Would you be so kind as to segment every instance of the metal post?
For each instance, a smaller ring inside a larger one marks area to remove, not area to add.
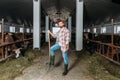
[[[50,29],[52,32],[52,29],[53,25],[52,27],[53,21],[51,21],[50,24]]]
[[[68,18],[68,29],[69,29],[71,33],[70,36],[72,33],[72,28],[71,30],[72,26],[72,17],[70,15]],[[71,38],[70,41],[71,43]],[[72,37],[72,36],[71,35],[71,37]]]
[[[49,16],[46,16],[45,21],[46,19],[46,25],[45,30],[46,38],[46,42],[48,42],[48,35],[47,31],[49,30]]]
[[[1,26],[2,30],[1,28],[2,32],[2,44],[4,44],[4,19],[2,19],[2,28]],[[4,47],[2,47],[2,58],[4,58]]]
[[[24,40],[25,31],[24,24],[23,25],[23,38],[22,39]]]
[[[41,0],[33,0],[33,49],[37,49],[40,50],[40,43],[41,35],[40,37],[41,31],[41,18],[40,20],[41,12],[40,14],[41,10]]]
[[[114,55],[114,47],[113,49],[114,41],[114,26],[113,19],[111,19],[112,29],[111,39],[112,47],[112,59]]]
[[[76,51],[79,51],[83,49],[83,0],[79,1],[81,0],[76,0]]]
[[[114,26],[113,19],[111,19],[112,29],[112,34],[111,39],[111,43],[114,44]]]

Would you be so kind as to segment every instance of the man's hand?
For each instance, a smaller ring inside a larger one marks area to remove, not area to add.
[[[64,44],[61,49],[63,53],[64,52],[67,50],[67,46],[68,45]]]
[[[53,34],[49,29],[48,31],[48,35],[49,33],[52,37],[56,38],[56,34]]]
[[[49,29],[48,31],[49,35],[51,33]]]

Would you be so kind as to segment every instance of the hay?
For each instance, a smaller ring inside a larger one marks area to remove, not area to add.
[[[96,80],[120,80],[120,66],[113,64],[115,63],[110,62],[107,60],[101,57],[97,54],[91,55],[90,57],[90,54],[88,52],[84,51],[80,52],[80,53],[79,57],[83,59],[82,60],[84,59],[87,65],[87,67],[91,76]]]
[[[40,51],[36,51],[38,52],[31,50],[33,49],[29,50],[25,52],[25,56],[23,57],[22,57],[15,59],[10,59],[3,63],[0,63],[0,80],[13,80],[15,77],[20,75],[21,73],[22,75],[22,71],[29,66],[33,64],[33,60],[41,55]]]
[[[119,66],[116,65],[103,58],[96,54],[92,55],[89,55],[91,54],[86,51],[84,50],[80,52],[75,52],[77,57],[78,61],[80,60],[82,62],[81,64],[85,63],[89,71],[89,75],[95,79],[96,80],[120,80],[120,70]],[[21,74],[23,73],[21,72],[29,66],[33,64],[34,64],[34,60],[37,61],[40,59],[36,60],[35,59],[44,57],[45,54],[46,56],[46,54],[40,51],[35,51],[31,49],[29,49],[29,50],[25,52],[25,56],[23,57],[21,57],[17,59],[13,59],[9,60],[4,63],[0,63],[0,80],[13,80],[15,77],[20,75]]]
[[[29,65],[30,65],[29,61],[25,58],[23,57],[15,60],[11,60],[4,63],[1,63],[0,66],[0,80],[13,80],[14,77],[20,74],[21,74],[22,70]]]

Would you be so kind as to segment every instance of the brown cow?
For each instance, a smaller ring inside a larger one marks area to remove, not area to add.
[[[21,49],[23,48],[18,48],[15,44],[11,44],[13,45],[8,46],[8,50],[9,52],[14,51],[16,55],[16,58],[18,58],[21,52],[20,53],[20,49]],[[6,45],[8,43],[14,42],[14,40],[11,33],[9,33],[5,35],[5,41]]]
[[[27,36],[25,34],[23,37],[23,34],[19,33],[15,34],[14,33],[14,37],[18,40],[28,39],[27,38]],[[31,42],[27,41],[26,41],[20,45],[24,48],[28,48],[28,44]]]

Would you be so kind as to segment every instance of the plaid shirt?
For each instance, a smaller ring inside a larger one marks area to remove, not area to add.
[[[61,47],[61,51],[63,48],[65,44],[67,48],[66,47],[67,51],[69,49],[70,35],[70,31],[65,27],[62,28],[57,32],[56,37],[56,43],[60,45]]]

